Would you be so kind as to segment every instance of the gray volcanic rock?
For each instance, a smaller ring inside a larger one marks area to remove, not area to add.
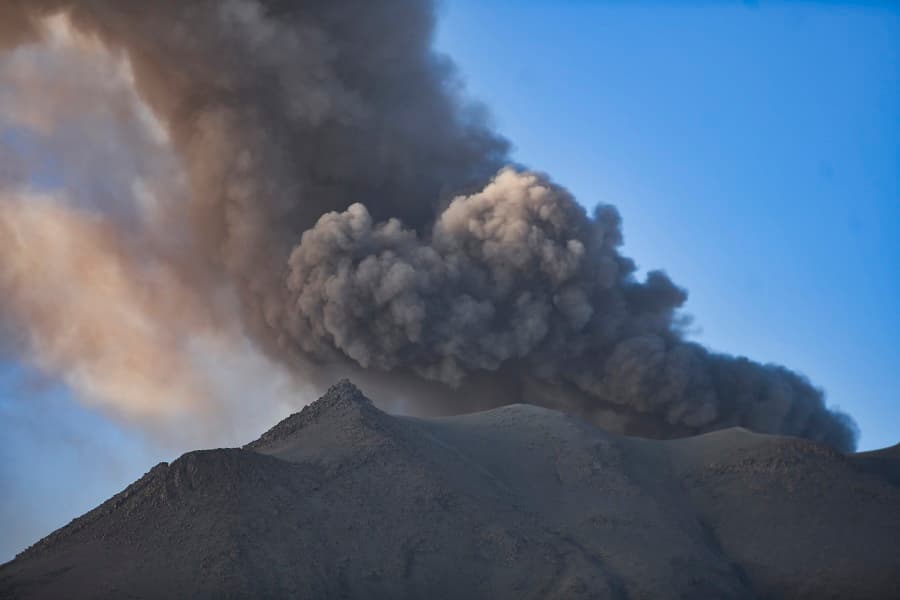
[[[286,419],[244,448],[190,452],[170,464],[160,464],[117,496],[42,540],[0,568],[0,597],[5,598],[639,598],[888,598],[900,591],[900,494],[897,449],[847,456],[811,442],[733,429],[681,440],[654,441],[608,434],[574,417],[523,404],[459,417],[424,419],[391,416],[379,410],[346,380],[315,403]]]

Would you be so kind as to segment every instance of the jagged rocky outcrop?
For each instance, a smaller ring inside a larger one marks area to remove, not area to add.
[[[887,598],[900,589],[900,494],[897,451],[845,456],[815,443],[733,429],[681,440],[655,441],[611,435],[569,415],[522,404],[459,417],[424,419],[391,416],[381,411],[350,383],[343,380],[317,402],[290,416],[244,448],[197,451],[160,465],[107,502],[31,547],[0,569],[0,598],[621,598]]]

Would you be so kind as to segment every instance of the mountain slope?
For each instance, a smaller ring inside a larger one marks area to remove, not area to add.
[[[877,469],[865,455],[847,457],[810,442],[733,429],[682,440],[654,441],[612,435],[561,413],[522,404],[451,418],[417,419],[384,414],[348,382],[338,383],[320,400],[283,421],[245,448],[193,452],[158,466],[119,495],[46,538],[0,568],[0,598],[198,597],[419,598],[845,597],[883,599],[900,588],[900,487],[888,476],[898,457],[879,454]]]

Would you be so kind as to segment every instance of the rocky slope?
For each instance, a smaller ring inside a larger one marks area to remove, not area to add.
[[[759,435],[736,429],[676,441],[655,441],[611,435],[564,414],[521,404],[464,416],[434,419],[397,417],[381,412],[349,382],[341,382],[315,403],[287,419],[244,448],[190,452],[170,464],[160,464],[120,494],[42,540],[0,568],[0,598],[636,598],[888,598],[900,591],[900,489],[897,448],[849,457],[803,440]]]

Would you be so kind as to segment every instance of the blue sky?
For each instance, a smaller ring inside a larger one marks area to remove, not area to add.
[[[827,391],[829,401],[852,414],[860,425],[864,450],[900,441],[900,126],[900,5],[872,2],[623,2],[495,0],[444,0],[437,45],[456,60],[472,95],[486,102],[497,126],[514,142],[516,160],[551,174],[589,207],[598,202],[616,204],[624,217],[625,251],[645,269],[663,268],[691,293],[686,310],[695,317],[693,337],[716,349],[783,364],[803,372]],[[118,491],[159,461],[175,458],[139,434],[73,402],[65,390],[40,381],[13,364],[0,371],[0,561]]]

